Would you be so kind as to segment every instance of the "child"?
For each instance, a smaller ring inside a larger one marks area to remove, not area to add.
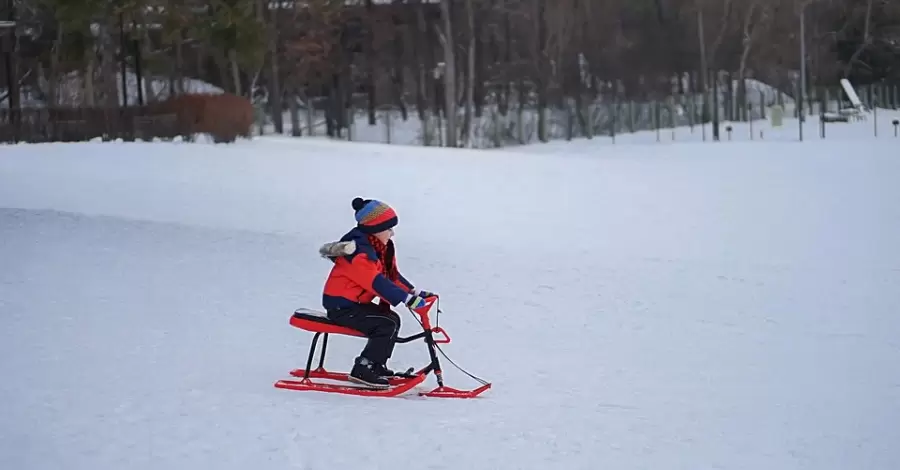
[[[390,308],[403,303],[413,309],[426,305],[425,298],[431,296],[431,292],[417,290],[397,269],[393,240],[393,228],[398,221],[395,211],[388,205],[376,200],[356,198],[352,201],[357,225],[338,241],[321,246],[320,254],[333,260],[334,265],[324,285],[323,304],[329,318],[333,323],[361,331],[369,340],[357,359],[348,377],[353,382],[376,388],[388,388],[387,378],[395,374],[386,367],[387,360],[391,357],[400,325],[400,316]],[[380,298],[378,304],[371,303],[376,297]]]

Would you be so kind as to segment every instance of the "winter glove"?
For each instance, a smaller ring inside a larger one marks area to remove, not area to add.
[[[412,294],[423,298],[427,298],[437,296],[437,294],[429,291],[416,289],[412,289]]]
[[[425,298],[418,296],[420,295],[410,293],[405,302],[408,307],[414,311],[425,306],[426,306],[427,302]]]

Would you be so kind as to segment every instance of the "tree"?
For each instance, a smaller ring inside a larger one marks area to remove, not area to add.
[[[457,147],[457,111],[456,86],[456,63],[455,46],[450,9],[450,0],[440,0],[443,29],[439,29],[438,33],[444,53],[444,61],[440,66],[444,84],[444,106],[446,122],[446,147]]]

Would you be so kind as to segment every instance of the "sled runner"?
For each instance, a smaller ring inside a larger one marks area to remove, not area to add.
[[[330,321],[324,312],[302,308],[295,311],[290,320],[291,326],[315,333],[310,348],[305,369],[295,369],[289,374],[301,380],[279,380],[273,385],[277,388],[300,391],[314,391],[362,396],[385,397],[393,397],[406,393],[425,381],[429,373],[434,373],[438,387],[430,391],[420,391],[419,396],[447,398],[473,398],[491,388],[491,384],[464,371],[469,376],[481,383],[480,387],[470,390],[461,390],[444,385],[441,366],[437,356],[438,351],[452,363],[440,349],[438,345],[450,343],[450,338],[444,329],[438,326],[431,327],[429,311],[438,298],[430,298],[425,306],[420,310],[411,312],[419,317],[418,320],[424,331],[411,336],[397,338],[396,343],[407,343],[420,339],[425,341],[430,357],[430,363],[416,372],[413,368],[389,378],[389,387],[384,389],[358,386],[348,380],[349,374],[344,372],[333,372],[325,369],[324,362],[329,335],[336,334],[365,338],[363,333],[353,329],[336,325]],[[318,340],[322,336],[322,346],[317,367],[312,370],[312,365]],[[340,384],[323,383],[312,379],[320,379],[344,382]]]

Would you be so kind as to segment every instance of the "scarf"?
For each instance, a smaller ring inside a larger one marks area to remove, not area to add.
[[[372,235],[368,235],[368,240],[375,250],[378,257],[382,262],[383,268],[382,272],[389,280],[396,281],[400,278],[394,260],[394,247],[393,242],[389,240],[387,244],[383,243],[376,237]]]
[[[389,240],[387,244],[382,243],[379,239],[372,235],[368,235],[368,240],[376,252],[377,256],[382,262],[383,267],[382,272],[390,281],[395,282],[400,278],[394,260],[394,247],[393,242]],[[378,306],[380,310],[386,313],[391,311],[391,305],[387,302],[379,298]]]

